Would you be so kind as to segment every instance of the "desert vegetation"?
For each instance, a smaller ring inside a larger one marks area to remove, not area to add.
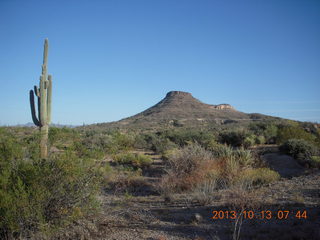
[[[41,158],[39,143],[41,135],[35,128],[0,127],[0,237],[6,239],[35,237],[52,238],[82,219],[95,218],[105,211],[106,207],[112,209],[123,200],[124,202],[116,208],[122,207],[140,196],[157,196],[166,203],[175,202],[182,196],[188,196],[190,203],[195,201],[202,206],[212,206],[222,192],[226,197],[223,204],[243,211],[251,206],[250,202],[258,191],[278,181],[282,176],[261,160],[262,151],[256,151],[256,147],[279,146],[282,153],[290,155],[302,166],[309,168],[319,168],[319,131],[311,131],[300,125],[277,125],[270,123],[257,123],[246,126],[240,126],[227,131],[223,129],[193,130],[180,128],[157,131],[129,131],[110,130],[100,131],[91,129],[49,128],[49,152],[48,159]],[[102,206],[101,196],[115,198],[117,202]],[[162,167],[161,171],[156,167],[153,156],[157,156]],[[240,234],[238,226],[234,226],[234,231]],[[152,176],[157,176],[155,182]]]
[[[250,150],[246,150],[243,148],[235,149],[226,145],[217,144],[209,150],[207,150],[199,144],[191,144],[182,148],[171,154],[167,161],[167,174],[164,175],[160,183],[160,189],[164,196],[168,198],[172,194],[187,191],[190,193],[195,194],[198,200],[203,201],[198,197],[203,197],[206,203],[210,202],[210,196],[216,191],[222,189],[229,189],[237,185],[258,186],[270,183],[279,179],[280,177],[278,173],[266,167],[259,167],[261,163],[253,154]],[[199,189],[201,194],[197,196]]]
[[[1,214],[0,227],[0,236],[4,239],[33,237],[36,233],[40,232],[47,235],[53,234],[55,230],[66,225],[76,219],[98,209],[98,203],[96,198],[98,193],[103,174],[103,168],[93,160],[87,157],[78,157],[76,153],[71,147],[55,154],[51,154],[49,158],[45,160],[40,157],[40,150],[38,146],[39,134],[33,131],[20,137],[16,137],[15,133],[24,131],[21,129],[7,129],[1,128],[0,143],[0,210]]]

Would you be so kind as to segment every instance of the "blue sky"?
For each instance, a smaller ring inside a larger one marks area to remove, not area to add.
[[[203,102],[212,104],[227,103],[244,112],[256,112],[304,121],[320,121],[320,1],[316,0],[233,0],[133,0],[50,1],[0,0],[0,125],[10,125],[32,122],[29,108],[28,91],[39,82],[42,61],[43,43],[45,38],[49,38],[49,61],[48,70],[53,76],[53,122],[63,124],[87,124],[101,122],[115,121],[142,111],[160,101],[168,91],[175,90],[188,91]]]

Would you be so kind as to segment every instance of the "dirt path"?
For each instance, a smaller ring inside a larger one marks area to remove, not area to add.
[[[269,154],[265,154],[262,156],[262,160],[267,163],[270,168],[276,171],[281,175],[279,176],[286,178],[290,178],[294,176],[298,176],[302,175],[305,171],[305,168],[298,164],[296,160],[290,156],[278,153],[267,153]]]

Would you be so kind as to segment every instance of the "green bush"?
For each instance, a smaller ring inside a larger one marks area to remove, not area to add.
[[[256,142],[257,144],[261,144],[268,143],[268,144],[276,142],[275,141],[275,139],[277,135],[278,130],[278,126],[273,123],[270,123],[256,122],[250,124],[249,128],[257,137],[258,135]],[[263,139],[259,137],[263,137],[264,138],[263,140],[265,141],[260,141]]]
[[[71,150],[74,150],[78,157],[83,158],[102,159],[104,155],[104,153],[102,149],[98,146],[94,145],[91,147],[87,147],[83,142],[79,142],[75,141],[72,146]]]
[[[50,127],[49,130],[48,138],[51,145],[62,144],[66,144],[66,142],[71,142],[75,140],[77,138],[79,138],[79,134],[73,129],[65,127],[61,128],[54,127]]]
[[[268,125],[267,125],[263,132],[264,138],[265,136],[266,143],[275,143],[276,138],[278,133],[278,127],[276,125],[272,124]]]
[[[257,136],[255,140],[255,143],[258,144],[265,144],[266,142],[266,138],[262,135],[258,136]]]
[[[162,153],[162,158],[165,160],[167,160],[173,157],[179,150],[178,148],[174,148],[172,149],[171,149],[164,151],[163,155]]]
[[[276,140],[278,144],[282,144],[286,142],[290,139],[301,139],[307,141],[313,144],[316,138],[316,137],[310,133],[307,132],[302,128],[298,126],[284,126],[278,130],[277,138]]]
[[[1,170],[1,165],[6,164],[6,165],[16,161],[16,160],[24,158],[23,157],[23,152],[22,145],[15,140],[14,138],[7,135],[4,135],[0,137],[0,168]]]
[[[142,168],[145,167],[149,166],[152,162],[152,160],[150,157],[143,154],[133,153],[121,153],[120,154],[116,154],[113,158],[116,163],[122,164],[131,165],[134,167]]]
[[[183,129],[179,129],[181,130],[169,130],[162,133],[161,136],[167,138],[172,142],[181,147],[182,147],[191,143],[197,143],[202,146],[206,148],[209,143],[214,140],[215,140],[215,137],[211,132],[205,131]]]
[[[234,149],[231,147],[227,145],[223,144],[218,144],[214,146],[209,150],[214,154],[215,157],[220,158],[228,158],[233,156],[234,154]]]
[[[252,134],[249,135],[249,133],[245,138],[243,142],[244,143],[240,145],[246,148],[247,148],[254,145],[256,142],[256,136],[255,136]]]
[[[243,148],[233,149],[232,147],[225,145],[218,145],[213,149],[210,150],[214,153],[215,157],[223,161],[228,161],[232,164],[233,160],[237,162],[241,167],[251,167],[253,164],[255,159],[254,158],[251,151]]]
[[[255,160],[253,154],[252,156],[252,152],[243,148],[239,148],[239,149],[234,150],[234,155],[235,157],[242,167],[247,167],[252,166]]]
[[[160,136],[153,139],[152,140],[152,145],[151,150],[157,153],[158,154],[163,154],[167,151],[175,148],[178,146],[173,142],[171,141],[167,138],[165,138],[161,136]]]
[[[311,156],[316,155],[317,155],[318,151],[318,149],[312,144],[302,139],[290,139],[280,146],[280,150],[285,153],[299,160],[303,160],[310,159]]]
[[[320,156],[312,156],[310,159],[310,163],[311,167],[316,168],[320,168]]]
[[[112,133],[113,140],[112,144],[116,146],[117,146],[117,150],[129,150],[133,148],[134,144],[134,137],[128,134],[120,133],[121,132],[117,132],[113,134]]]
[[[93,160],[79,158],[73,153],[68,151],[62,154],[52,156],[46,160],[24,158],[25,147],[14,139],[7,136],[1,136],[0,145],[0,236],[27,238],[39,231],[49,235],[60,227],[65,225],[78,218],[84,216],[93,210],[97,209],[98,203],[95,198],[100,189],[100,182],[102,178],[102,173],[99,167],[95,165]]]
[[[242,172],[236,180],[236,183],[245,183],[251,185],[258,185],[267,184],[277,180],[280,179],[280,175],[276,172],[268,168],[258,168],[256,169],[247,169],[243,171]]]
[[[206,148],[208,148],[210,144],[215,141],[216,138],[212,132],[206,131],[206,132],[198,130],[182,129],[169,129],[171,130],[166,130],[153,133],[147,133],[141,134],[136,136],[136,145],[140,148],[149,149],[159,154],[163,154],[167,151],[176,148],[185,146],[191,144],[196,143]]]
[[[83,148],[93,151],[97,152],[113,154],[123,151],[127,151],[132,149],[135,144],[135,136],[131,134],[126,133],[122,133],[118,131],[108,132],[100,132],[91,130],[89,131],[85,131],[81,136],[80,140],[73,142],[77,142],[81,144]]]
[[[244,130],[236,130],[234,131],[228,131],[220,133],[219,138],[219,139],[221,143],[230,145],[234,147],[239,147],[241,146],[246,148],[251,146],[254,145],[255,141],[255,137],[251,132]]]
[[[145,135],[141,134],[135,134],[134,139],[134,149],[146,149],[144,150],[150,149],[150,147],[146,140]]]

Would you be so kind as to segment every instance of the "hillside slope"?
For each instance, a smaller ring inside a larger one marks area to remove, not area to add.
[[[175,126],[173,127],[197,127],[226,124],[229,123],[246,122],[256,120],[279,119],[261,114],[248,114],[238,111],[229,104],[210,105],[202,102],[192,96],[191,93],[179,91],[171,91],[166,94],[166,97],[155,105],[136,115],[114,122],[97,124],[97,125],[109,128],[144,128],[150,129]]]

